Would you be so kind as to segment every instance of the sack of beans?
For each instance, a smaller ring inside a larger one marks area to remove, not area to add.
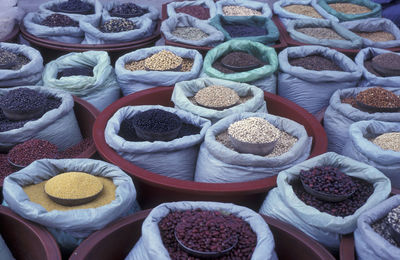
[[[216,15],[216,7],[214,1],[210,0],[196,0],[194,1],[174,1],[167,4],[167,13],[168,17],[174,16],[181,13],[192,16],[196,18],[201,20],[208,21]]]
[[[33,85],[40,81],[42,73],[43,67],[43,59],[40,52],[33,48],[25,45],[16,44],[10,43],[0,42],[0,64],[3,65],[3,69],[0,69],[0,87],[12,87],[26,85]],[[10,66],[7,68],[4,67],[8,65],[8,62]]]
[[[55,13],[66,14],[72,18],[79,20],[84,18],[92,20],[99,20],[102,14],[103,8],[101,1],[97,0],[52,0],[42,3],[39,7],[39,12],[49,14]]]
[[[304,108],[312,114],[316,114],[321,110],[329,105],[329,100],[334,92],[339,89],[351,88],[356,87],[362,75],[361,71],[353,61],[345,55],[335,50],[321,46],[302,46],[298,47],[289,47],[280,52],[278,56],[279,61],[278,88],[279,95],[292,101]]]
[[[37,37],[49,40],[65,43],[81,43],[84,38],[84,33],[79,26],[79,19],[73,17],[68,14],[51,13],[45,13],[31,12],[26,15],[23,20],[24,25],[27,31],[31,34]]]
[[[288,223],[299,229],[328,248],[339,249],[340,235],[351,233],[356,229],[358,217],[367,210],[379,204],[389,196],[391,189],[390,180],[378,170],[368,165],[334,153],[327,153],[315,157],[279,173],[277,180],[277,187],[270,191],[260,209],[259,213]]]
[[[24,218],[45,226],[54,236],[62,249],[72,250],[92,233],[103,228],[113,221],[132,213],[136,202],[136,191],[131,178],[118,167],[100,160],[82,159],[64,159],[58,160],[42,159],[34,162],[23,169],[9,176],[5,179],[3,188],[4,204]],[[94,196],[94,200],[86,199]]]
[[[278,16],[282,23],[286,26],[291,20],[296,19],[327,19],[335,22],[339,22],[338,18],[330,14],[318,5],[315,1],[311,0],[281,0],[274,3],[273,6],[274,13]]]
[[[250,112],[267,113],[266,103],[264,99],[264,92],[260,89],[258,87],[243,83],[239,83],[230,81],[211,78],[201,78],[195,80],[179,82],[175,86],[172,94],[171,101],[175,104],[175,108],[187,111],[204,118],[209,119],[213,124],[219,120],[235,113]],[[223,111],[219,107],[224,107]]]
[[[92,104],[101,111],[120,97],[120,89],[116,80],[114,70],[110,64],[110,59],[106,51],[88,51],[80,53],[70,53],[48,63],[43,72],[42,82],[45,87],[54,88],[64,90],[87,101]]]
[[[251,16],[255,15],[258,16],[262,16],[270,18],[272,17],[272,12],[267,2],[264,3],[256,1],[229,0],[221,0],[216,3],[217,13],[226,16]]]
[[[305,128],[301,125],[289,119],[263,113],[238,113],[222,119],[208,129],[198,155],[195,177],[195,181],[201,182],[218,183],[224,183],[245,182],[270,177],[276,175],[280,172],[306,160],[309,156],[312,142],[312,138],[308,136]],[[257,146],[269,147],[274,149],[266,151]]]
[[[146,260],[195,259],[191,253],[187,253],[178,243],[174,235],[174,230],[177,230],[176,234],[179,240],[182,245],[191,245],[197,248],[188,247],[193,251],[198,251],[206,253],[216,252],[215,246],[222,248],[228,253],[216,259],[241,259],[264,260],[273,260],[277,259],[274,239],[268,225],[260,215],[248,208],[229,203],[180,201],[178,202],[164,203],[153,209],[143,222],[141,230],[141,236],[139,240],[126,258],[126,260]],[[217,230],[212,232],[214,237],[211,243],[209,241],[211,230]],[[226,243],[226,238],[234,239],[235,241],[230,240]],[[183,239],[183,234],[191,234],[184,237]]]
[[[375,87],[365,88],[358,87],[348,89],[338,90],[333,94],[330,100],[329,105],[324,115],[324,126],[328,139],[328,151],[339,153],[342,153],[342,149],[349,140],[349,131],[350,125],[356,122],[366,120],[374,120],[388,122],[400,123],[400,112],[381,112],[369,113],[368,111],[360,110],[357,104],[356,98],[361,91],[366,91],[360,94],[360,98],[364,98],[370,101],[370,103],[383,108],[387,103],[385,100],[387,96],[380,88]],[[394,98],[400,96],[400,89],[387,88],[385,89],[395,94]]]
[[[362,38],[363,43],[363,47],[389,48],[396,47],[400,47],[400,29],[391,20],[383,18],[368,18],[370,19],[357,20],[339,23],[344,27],[358,35]]]
[[[115,71],[117,76],[117,80],[124,96],[143,90],[157,86],[171,86],[178,82],[198,78],[202,67],[203,61],[202,55],[196,50],[182,48],[169,46],[158,46],[154,47],[140,49],[121,56],[116,62],[115,67]]]
[[[80,142],[82,138],[79,126],[73,110],[74,102],[72,95],[63,91],[56,90],[40,86],[26,86],[10,89],[0,89],[0,150],[7,151],[15,145],[34,138],[49,141],[55,145],[62,151]]]
[[[213,46],[220,43],[224,41],[224,37],[223,33],[219,31],[214,27],[210,25],[206,22],[198,19],[191,16],[178,14],[178,15],[170,17],[162,22],[161,30],[166,40],[174,42],[182,43],[191,45],[196,46]]]
[[[361,214],[357,222],[357,228],[354,233],[355,248],[358,259],[363,260],[370,260],[377,259],[388,260],[397,259],[400,254],[400,244],[393,235],[390,223],[391,221],[397,229],[397,233],[400,226],[399,220],[400,218],[400,195],[396,195],[386,200],[374,207]]]
[[[127,42],[139,40],[152,35],[156,24],[154,21],[149,18],[132,18],[128,19],[124,18],[116,18],[112,17],[107,19],[102,19],[97,23],[93,23],[89,21],[84,19],[80,21],[80,28],[84,31],[85,37],[83,44],[109,44],[114,43]]]
[[[379,61],[382,65],[386,64],[390,67],[398,71],[399,73],[400,67],[400,54],[398,53],[376,48],[370,48],[361,49],[355,58],[355,63],[362,69],[363,77],[360,86],[365,87],[379,85],[383,86],[388,87],[398,88],[400,80],[400,73],[396,74],[389,75],[383,74],[375,70],[373,66],[372,61],[375,57],[379,56],[380,61]]]
[[[376,168],[386,175],[391,181],[393,187],[400,188],[400,125],[398,122],[394,123],[371,120],[367,121],[362,121],[351,124],[349,131],[349,141],[347,141],[343,149],[342,154],[356,160],[370,165]]]
[[[265,91],[275,94],[276,92],[276,77],[274,74],[278,67],[278,60],[277,55],[274,49],[263,44],[247,40],[233,40],[223,43],[212,49],[208,52],[204,60],[203,69],[205,76],[250,84],[258,87]],[[225,58],[225,64],[241,69],[242,71],[234,71],[223,66],[221,60]],[[246,67],[249,69],[243,71],[242,67]],[[255,67],[247,67],[250,65]]]
[[[124,3],[120,3],[120,1],[108,1],[103,4],[103,17],[110,18],[119,18],[117,17],[126,18],[132,18],[136,17],[141,19],[148,18],[155,21],[159,19],[159,12],[157,8],[150,6],[138,5],[132,2]]]
[[[156,105],[147,105],[143,106],[127,106],[120,109],[110,118],[105,129],[105,139],[108,145],[126,160],[138,166],[147,170],[161,175],[184,180],[193,180],[199,146],[203,141],[206,130],[211,125],[210,121],[182,110]],[[165,136],[150,136],[151,133],[158,133]],[[176,128],[175,135],[171,135]]]
[[[225,40],[237,39],[254,41],[255,42],[259,42],[268,45],[273,45],[279,38],[279,31],[274,22],[269,18],[261,16],[224,16],[219,14],[210,20],[210,24],[216,28],[220,31],[225,35]]]
[[[308,44],[319,45],[337,48],[348,49],[358,49],[362,48],[363,41],[361,37],[342,26],[338,23],[329,20],[313,19],[300,19],[296,20],[293,20],[288,23],[286,28],[291,38],[299,42]]]
[[[341,21],[348,21],[357,20],[376,17],[381,17],[381,5],[369,0],[318,0],[317,3],[319,5],[326,11],[332,15],[336,17]]]

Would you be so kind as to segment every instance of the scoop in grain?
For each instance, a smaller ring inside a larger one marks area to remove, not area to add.
[[[270,143],[276,141],[281,136],[281,131],[273,125],[266,120],[262,118],[258,117],[250,117],[245,119],[237,121],[231,124],[228,128],[228,134],[232,137],[242,142],[249,143],[258,143],[256,144],[265,143]]]
[[[230,107],[234,105],[238,102],[240,98],[236,91],[227,87],[214,85],[211,85],[200,90],[195,94],[194,98],[197,104],[207,107],[212,108],[225,108]]]

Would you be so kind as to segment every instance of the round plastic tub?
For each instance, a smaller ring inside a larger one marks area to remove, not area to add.
[[[100,155],[106,160],[118,166],[133,177],[138,194],[138,199],[140,204],[144,209],[153,207],[163,202],[187,200],[202,201],[210,201],[229,202],[234,203],[248,207],[258,211],[268,191],[276,185],[276,176],[248,182],[230,183],[203,183],[191,181],[187,181],[166,177],[143,169],[133,164],[119,156],[117,152],[107,145],[104,135],[104,130],[108,121],[119,108],[131,105],[151,105],[156,104],[173,107],[173,103],[170,101],[173,87],[157,87],[129,95],[115,102],[101,112],[96,121],[93,130],[93,136],[96,147]],[[325,153],[327,149],[327,139],[326,134],[320,123],[314,117],[301,107],[288,100],[272,94],[264,92],[265,99],[267,103],[269,113],[288,118],[293,120],[303,125],[310,136],[313,136],[313,144],[310,158]]]
[[[15,259],[24,260],[38,259],[45,260],[62,260],[60,251],[55,240],[49,232],[43,227],[26,220],[17,215],[8,208],[0,205],[0,232],[12,254]]]
[[[141,236],[141,227],[144,220],[151,210],[142,211],[113,223],[102,230],[96,232],[83,241],[77,249],[71,255],[70,260],[87,260],[91,259],[102,260],[110,259],[117,260],[125,258]],[[290,225],[266,216],[262,216],[268,224],[274,236],[275,244],[275,250],[280,260],[289,259],[300,259],[315,260],[320,259],[327,260],[331,260],[335,259],[324,247],[300,231]]]
[[[17,42],[17,38],[19,34],[20,30],[19,25],[20,24],[16,23],[15,24],[12,31],[2,39],[0,39],[0,42],[9,42],[13,43]]]
[[[68,53],[73,52],[82,52],[92,50],[103,51],[107,51],[109,54],[113,64],[118,58],[124,54],[132,51],[137,49],[154,46],[155,42],[160,38],[160,28],[161,22],[159,21],[155,30],[154,34],[150,36],[136,41],[120,43],[110,44],[75,44],[58,42],[44,39],[35,36],[29,33],[23,25],[21,24],[20,28],[23,38],[27,40],[32,46],[38,49],[41,53],[43,57],[45,63],[46,63]]]

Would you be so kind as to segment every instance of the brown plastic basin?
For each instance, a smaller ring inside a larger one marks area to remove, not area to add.
[[[144,209],[153,207],[164,202],[187,200],[193,200],[229,202],[245,206],[258,211],[268,191],[276,185],[276,176],[248,182],[230,183],[202,183],[198,182],[181,180],[167,177],[145,170],[135,165],[118,155],[105,141],[104,130],[108,121],[119,108],[131,105],[154,105],[173,106],[173,103],[170,101],[173,87],[156,87],[126,96],[115,102],[108,107],[102,112],[98,116],[93,129],[93,136],[96,147],[100,155],[106,160],[118,166],[127,173],[132,176],[138,193],[138,199],[139,203]],[[270,93],[264,92],[265,99],[267,103],[269,113],[291,119],[303,125],[309,135],[313,137],[313,144],[310,158],[325,153],[327,149],[327,139],[325,131],[317,120],[312,115],[302,108],[291,101]]]
[[[61,256],[60,251],[55,240],[49,232],[45,228],[22,218],[13,212],[8,208],[0,205],[0,232],[8,247],[12,253],[14,258],[20,260],[31,260],[35,259],[46,260],[61,260]]]
[[[117,260],[125,258],[141,236],[141,227],[144,220],[151,210],[146,210],[127,217],[115,222],[102,230],[95,232],[84,241],[80,245],[71,255],[70,260],[92,260],[90,259],[102,260],[110,259]],[[275,244],[275,250],[280,260],[290,259],[325,260],[334,260],[335,258],[321,245],[300,231],[290,225],[266,216],[262,216],[268,224],[274,236]]]

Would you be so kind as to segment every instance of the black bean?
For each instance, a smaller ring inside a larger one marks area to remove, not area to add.
[[[222,26],[228,33],[232,38],[241,37],[260,36],[269,34],[266,28],[259,26],[250,25],[236,24],[228,24],[222,23]]]
[[[122,15],[132,17],[138,17],[148,13],[148,10],[141,7],[133,3],[125,3],[123,4],[117,5],[113,7],[110,11],[110,15],[113,16],[117,16]]]
[[[7,93],[0,97],[0,106],[2,109],[6,109],[13,112],[21,113],[25,113],[36,110],[45,106],[46,102],[46,96],[35,90],[26,88],[20,88],[8,91]]]
[[[65,2],[63,2],[57,5],[54,11],[58,11],[60,9],[65,10],[71,12],[80,12],[84,10],[88,10],[88,14],[93,14],[94,12],[94,7],[92,4],[79,0],[69,0]]]
[[[152,132],[161,133],[171,131],[177,128],[181,124],[181,120],[176,114],[159,109],[150,109],[145,111],[141,112],[135,114],[133,118],[134,124],[142,129],[142,130]]]
[[[79,27],[79,22],[75,21],[69,17],[65,15],[59,14],[52,14],[48,16],[41,22],[41,25],[44,25],[50,27]]]

